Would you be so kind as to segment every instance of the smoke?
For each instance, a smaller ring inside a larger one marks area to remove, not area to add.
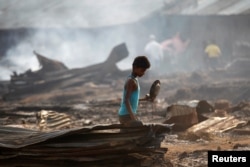
[[[232,36],[236,30],[233,25],[233,21],[230,17],[196,16],[163,16],[160,12],[152,14],[152,12],[160,9],[163,4],[162,0],[157,0],[153,1],[147,0],[140,0],[136,1],[131,0],[125,1],[112,0],[102,1],[95,3],[89,0],[79,1],[48,1],[47,6],[43,1],[39,1],[40,8],[35,2],[31,1],[31,6],[38,11],[32,16],[26,12],[23,17],[15,15],[17,19],[16,24],[20,27],[33,27],[33,29],[26,28],[26,32],[23,36],[17,33],[13,34],[12,38],[16,38],[17,43],[11,46],[0,62],[0,79],[8,79],[13,70],[20,74],[29,69],[34,71],[40,68],[36,57],[33,53],[34,50],[46,57],[60,61],[70,68],[81,68],[105,61],[114,47],[124,42],[126,43],[129,53],[129,57],[116,64],[121,70],[130,69],[134,57],[143,53],[143,49],[147,42],[150,34],[154,34],[158,42],[162,42],[173,37],[177,33],[179,33],[183,41],[190,41],[186,50],[177,57],[169,55],[169,60],[164,61],[161,73],[169,73],[181,71],[187,72],[199,70],[203,69],[205,65],[203,60],[204,54],[204,42],[212,39],[216,39],[222,51],[225,56],[221,57],[226,64],[232,51],[231,39],[236,39],[239,35]],[[5,17],[5,21],[11,20],[11,18]],[[243,18],[241,23],[248,22]],[[131,5],[133,1],[134,5]]]
[[[43,1],[32,2],[31,0],[28,6],[20,4],[22,9],[30,8],[29,10],[34,11],[31,16],[29,12],[18,13],[21,15],[15,15],[17,28],[29,26],[35,28],[30,30],[24,38],[18,39],[21,37],[14,36],[18,42],[15,46],[11,46],[4,56],[3,60],[0,61],[1,65],[0,79],[9,79],[9,75],[14,71],[18,73],[22,73],[29,69],[33,71],[40,69],[37,58],[33,53],[34,50],[48,58],[60,61],[70,68],[79,68],[102,62],[106,60],[113,47],[121,43],[125,42],[129,51],[129,57],[118,63],[117,66],[122,70],[130,68],[132,59],[143,51],[138,51],[139,36],[144,36],[144,32],[139,29],[135,31],[131,26],[125,24],[135,22],[141,18],[160,8],[163,5],[162,0],[150,1],[124,1],[110,0],[103,2],[94,3],[88,0],[82,1],[74,0],[76,1],[56,1],[44,3]],[[8,26],[12,24],[7,24],[8,18],[11,14],[6,17],[6,22],[3,26]],[[8,62],[6,65],[3,61]]]
[[[64,29],[58,30],[58,29],[54,32],[44,30],[40,30],[33,32],[14,47],[8,50],[5,56],[3,61],[8,62],[7,64],[3,65],[5,68],[5,70],[1,70],[1,74],[2,78],[6,78],[6,75],[2,75],[14,71],[21,73],[29,69],[33,71],[40,69],[37,58],[33,53],[34,50],[43,55],[49,58],[57,60],[63,62],[67,67],[72,68],[79,68],[98,63],[105,61],[109,55],[113,47],[123,42],[126,42],[129,52],[133,54],[133,45],[124,31],[124,30],[113,31],[112,33],[103,33],[99,34],[89,33],[79,30],[70,30]],[[127,68],[124,62],[119,65],[121,69]]]
[[[30,55],[29,53],[32,53],[32,48],[29,43],[23,42],[21,43],[20,43],[15,47],[11,49],[8,50],[6,55],[1,61],[0,79],[9,79],[10,76],[9,75],[15,71],[16,72],[23,72],[29,69],[36,70],[39,68],[38,63],[35,57],[35,56]]]

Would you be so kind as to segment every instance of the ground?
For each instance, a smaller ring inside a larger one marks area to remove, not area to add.
[[[54,106],[57,112],[62,112],[68,114],[76,122],[83,119],[85,124],[113,124],[118,123],[117,114],[121,98],[123,85],[123,79],[121,78],[109,83],[101,83],[89,82],[77,87],[68,88],[63,90],[55,90],[48,92],[44,92],[37,94],[32,94],[15,101],[0,101],[2,113],[6,108],[16,106],[40,106],[39,110],[43,106]],[[170,105],[179,101],[187,100],[207,100],[212,104],[219,99],[226,99],[230,101],[232,106],[237,104],[241,101],[249,101],[249,95],[244,94],[245,91],[249,91],[249,77],[237,78],[223,79],[215,75],[212,79],[209,76],[199,73],[193,74],[181,74],[177,76],[163,76],[152,78],[141,79],[141,97],[147,94],[151,85],[155,79],[161,79],[161,89],[156,101],[156,111],[163,111]],[[249,126],[248,124],[247,134],[236,135],[229,132],[213,135],[208,138],[189,139],[185,131],[181,132],[174,132],[166,135],[165,139],[162,143],[162,147],[168,148],[165,158],[171,162],[175,166],[181,167],[192,166],[207,166],[207,150],[250,150]],[[153,122],[162,123],[166,118],[153,113],[152,107],[152,103],[140,104],[139,113],[139,118],[145,123],[151,123]],[[8,118],[2,118],[6,123],[13,124],[20,124],[27,127],[32,124],[30,120],[26,119],[21,120],[17,118],[13,121],[10,115]],[[72,111],[63,111],[63,106],[70,106],[75,109]],[[79,124],[75,123],[74,126],[84,125],[83,123]],[[36,110],[31,108],[32,111]]]

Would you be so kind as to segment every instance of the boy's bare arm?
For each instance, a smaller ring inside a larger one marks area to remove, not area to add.
[[[133,114],[131,105],[129,100],[131,95],[133,91],[137,89],[137,85],[133,79],[129,79],[127,82],[126,87],[125,104],[127,109],[130,116],[132,120],[137,120],[136,116]]]

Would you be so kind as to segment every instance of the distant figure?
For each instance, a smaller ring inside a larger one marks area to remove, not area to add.
[[[170,69],[169,69],[166,71],[173,70],[184,70],[187,65],[187,61],[190,61],[187,54],[184,54],[187,49],[188,45],[189,45],[190,41],[189,39],[183,40],[181,37],[179,32],[178,32],[171,38],[167,39],[162,42],[161,43],[164,53],[164,64],[169,64]]]
[[[144,51],[146,55],[149,59],[152,64],[152,68],[150,69],[152,69],[155,74],[155,72],[159,73],[160,72],[159,68],[163,59],[163,50],[161,44],[157,42],[154,35],[150,35],[150,40],[146,45],[144,49]]]
[[[211,42],[213,43],[208,44],[205,49],[204,51],[206,54],[205,60],[209,68],[216,69],[219,65],[219,58],[221,55],[221,51],[218,45],[215,44],[215,42]]]
[[[180,36],[180,33],[178,32],[171,38],[166,40],[161,43],[163,49],[169,52],[173,55],[175,55],[175,56],[180,54],[184,52],[186,49],[190,41],[188,40],[183,41]]]
[[[135,126],[142,125],[142,122],[138,120],[137,115],[137,110],[139,102],[139,100],[147,100],[147,96],[144,97],[146,98],[139,99],[140,95],[140,87],[139,82],[137,77],[142,77],[146,71],[146,70],[150,68],[150,63],[146,56],[139,56],[134,59],[134,61],[132,65],[132,71],[131,75],[129,75],[125,83],[122,98],[121,104],[120,108],[118,112],[119,118],[120,123],[126,126]]]

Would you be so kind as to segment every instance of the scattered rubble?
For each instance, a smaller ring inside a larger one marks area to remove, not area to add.
[[[0,87],[1,95],[4,94],[0,103],[0,129],[6,133],[10,130],[17,134],[32,134],[38,137],[36,142],[31,142],[32,138],[23,146],[24,140],[19,140],[13,135],[12,137],[17,140],[10,140],[5,134],[1,139],[1,162],[6,166],[17,163],[30,164],[36,161],[41,166],[49,166],[56,161],[62,166],[68,166],[69,164],[94,166],[98,163],[104,166],[110,166],[111,162],[116,166],[187,166],[206,166],[207,150],[250,150],[249,140],[250,128],[249,78],[247,68],[239,71],[234,69],[240,68],[241,64],[247,64],[248,62],[235,63],[225,68],[207,72],[199,71],[189,74],[176,74],[171,76],[165,75],[142,79],[140,81],[143,96],[147,94],[152,97],[151,101],[141,102],[138,117],[145,125],[137,129],[139,133],[130,132],[120,133],[120,127],[117,117],[118,110],[125,77],[131,72],[121,71],[116,67],[116,63],[128,56],[128,51],[124,42],[114,48],[105,62],[87,67],[76,69],[68,69],[63,63],[49,59],[36,53],[43,67],[39,73],[28,71],[17,76],[13,74],[11,81],[1,82]],[[160,81],[155,92],[147,91],[152,84],[152,80]],[[171,124],[173,126],[170,134],[161,131],[165,126]],[[13,142],[12,148],[3,146],[6,141]],[[152,141],[151,145],[144,145],[146,141]],[[125,136],[127,140],[122,140]],[[19,157],[23,158],[22,162]]]
[[[63,147],[65,154],[69,151],[77,151],[79,155],[83,153],[79,147],[78,151],[71,147],[64,148],[65,142],[57,146],[58,141],[67,141],[64,134],[68,133],[77,136],[73,131],[82,132],[78,129],[83,129],[85,135],[90,132],[93,137],[85,143],[95,147],[91,142],[96,133],[104,135],[99,137],[103,143],[106,139],[112,143],[118,143],[119,138],[125,136],[130,137],[135,137],[140,133],[132,134],[120,134],[117,116],[117,108],[119,108],[119,100],[107,100],[105,101],[95,101],[84,104],[60,105],[50,104],[52,105],[29,105],[17,104],[12,106],[6,105],[1,105],[0,112],[1,127],[9,129],[12,128],[13,133],[18,134],[14,131],[24,127],[29,134],[33,133],[41,135],[45,135],[43,142],[39,142],[35,145],[23,146],[17,149],[7,149],[8,153],[17,154],[18,150],[22,152],[23,156],[19,154],[18,155],[26,159],[26,154],[33,155],[29,160],[21,161],[11,156],[6,157],[6,155],[2,158],[7,166],[14,163],[32,163],[40,158],[31,150],[41,150],[39,152],[44,149],[43,154],[52,154],[54,150]],[[88,165],[102,164],[104,166],[108,164],[121,164],[128,165],[135,164],[139,167],[138,162],[143,166],[149,166],[156,162],[164,164],[166,166],[177,165],[188,166],[192,163],[196,165],[206,164],[206,161],[198,161],[206,159],[206,151],[210,149],[217,149],[217,145],[221,147],[220,149],[236,149],[236,145],[243,144],[245,149],[250,148],[248,138],[250,128],[249,119],[249,103],[243,102],[235,106],[231,106],[226,116],[219,116],[215,115],[215,111],[206,108],[207,112],[200,113],[206,117],[206,120],[198,121],[194,126],[190,125],[178,131],[172,130],[171,133],[162,134],[164,138],[160,139],[161,147],[158,149],[144,151],[145,149],[141,152],[142,148],[133,147],[133,148],[126,146],[118,149],[127,163],[119,161],[112,161],[106,156],[102,160],[81,158],[73,159],[68,160],[77,164],[81,161]],[[196,111],[198,106],[200,111],[205,106],[214,108],[214,106],[204,101],[184,102],[170,106],[171,110],[174,114]],[[160,127],[168,124],[162,124],[166,119],[166,112],[160,116],[159,112],[141,113],[139,117],[143,122],[146,127],[154,126],[158,124]],[[52,157],[43,156],[42,164],[45,166],[50,164],[52,160],[57,158],[64,159],[64,157],[54,157],[63,155],[55,155]],[[47,114],[47,120],[45,128],[40,130],[39,122],[41,113]],[[55,134],[62,134],[62,139],[60,140],[55,136],[45,140],[47,134]],[[51,147],[55,147],[52,150],[40,147],[49,143]],[[95,156],[99,155],[103,158],[102,153],[108,154],[106,151],[100,152],[96,150]],[[60,126],[63,120],[71,124],[71,126]],[[99,131],[93,130],[95,126],[106,127]],[[224,144],[228,144],[225,148],[217,143],[219,141],[224,142]],[[111,144],[108,148],[114,150],[118,145]],[[1,141],[9,139],[5,137],[1,137]],[[112,134],[118,138],[107,137]],[[80,144],[77,142],[72,139],[71,143]],[[178,149],[178,145],[185,145]],[[64,161],[64,166],[69,165]],[[113,157],[113,151],[109,155]],[[114,154],[118,157],[118,151]],[[128,149],[132,148],[127,155]],[[177,121],[173,123],[182,124]],[[59,125],[53,127],[51,124]],[[0,149],[6,151],[5,147]],[[161,111],[159,107],[156,111]],[[145,133],[151,132],[146,130]],[[116,126],[113,130],[112,126]],[[159,129],[159,133],[163,132]],[[81,144],[84,140],[80,140]],[[137,143],[141,143],[140,139]],[[183,104],[190,104],[186,106]],[[214,143],[213,147],[210,146]],[[87,147],[90,149],[93,147]],[[105,147],[101,147],[103,150]],[[239,145],[237,148],[240,149]]]
[[[175,131],[182,131],[198,123],[198,118],[197,113],[195,107],[190,107],[186,105],[172,105],[167,108],[166,118],[166,122],[165,120],[164,123],[169,124],[174,124],[173,129]]]

